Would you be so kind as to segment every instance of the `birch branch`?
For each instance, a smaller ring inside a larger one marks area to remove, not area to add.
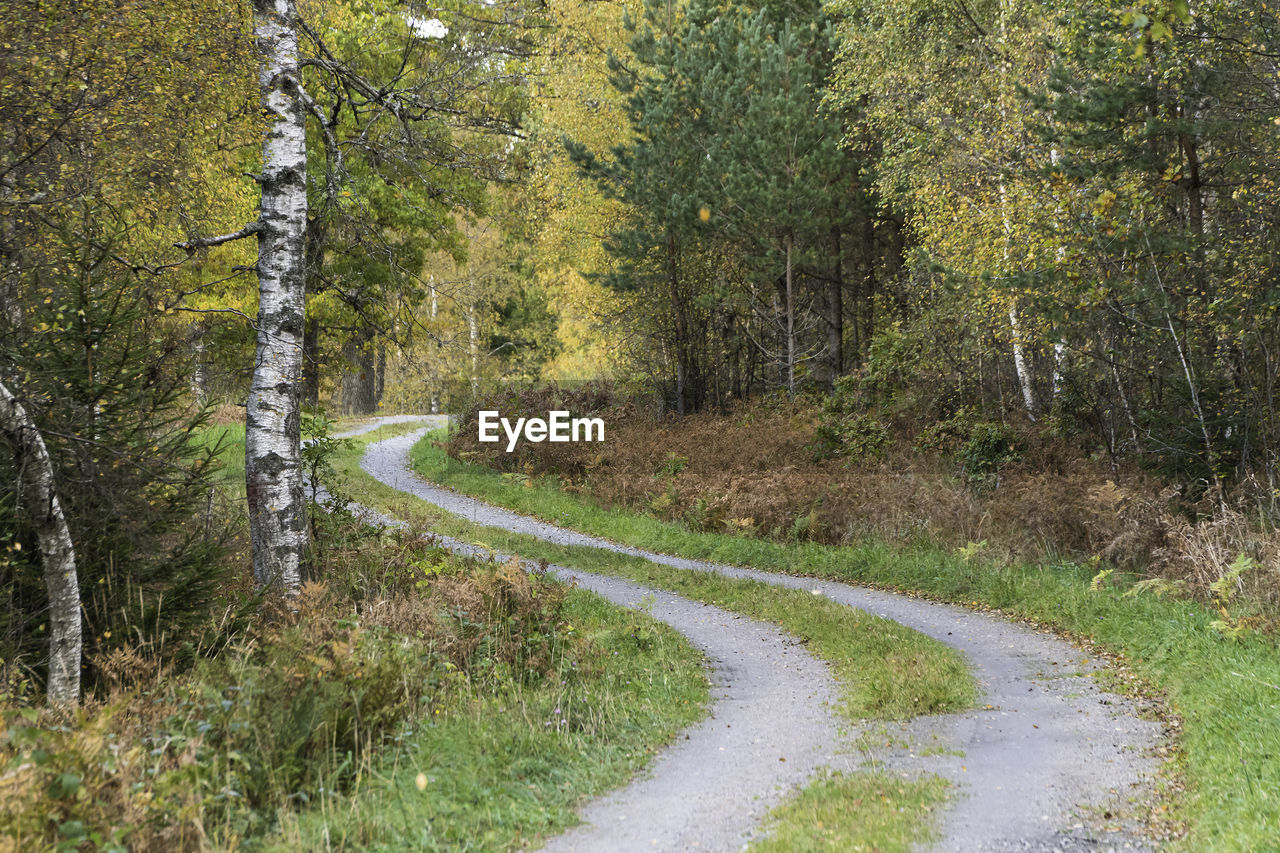
[[[215,247],[226,243],[256,235],[262,231],[262,226],[260,222],[256,221],[248,224],[238,231],[223,235],[205,238],[194,237],[186,241],[174,243],[174,246],[191,253],[200,248]]]

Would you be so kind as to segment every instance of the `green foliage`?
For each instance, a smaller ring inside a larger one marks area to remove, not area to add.
[[[854,460],[883,455],[889,438],[888,429],[871,414],[846,414],[828,418],[815,429],[814,455],[818,458],[841,457]]]
[[[957,457],[965,474],[972,479],[993,478],[1002,466],[1019,458],[1014,432],[1007,424],[980,422],[972,426],[964,443],[960,448]]]
[[[314,503],[319,489],[324,486],[335,497],[336,479],[332,463],[334,456],[349,444],[349,440],[333,437],[334,422],[322,410],[316,407],[303,410],[301,432],[303,437],[302,456],[303,469],[312,492],[311,499]]]
[[[827,102],[847,111],[847,141],[877,146],[871,178],[885,208],[906,218],[916,245],[903,278],[889,287],[868,366],[868,386],[882,400],[929,418],[945,417],[959,405],[974,407],[992,421],[1020,408],[1032,420],[1051,414],[1056,429],[1112,456],[1137,459],[1198,494],[1215,485],[1226,487],[1272,465],[1280,433],[1267,389],[1274,385],[1277,311],[1275,280],[1278,157],[1269,64],[1252,45],[1269,43],[1278,21],[1275,9],[1232,0],[1189,11],[1185,3],[1128,4],[1096,0],[1061,9],[1032,0],[971,4],[962,15],[936,14],[916,0],[830,0],[838,53]]]
[[[207,413],[190,409],[186,401],[189,368],[182,335],[151,310],[154,292],[112,264],[110,235],[100,235],[101,247],[77,246],[67,234],[72,266],[42,283],[46,302],[32,306],[23,327],[13,327],[0,318],[0,370],[12,378],[42,433],[53,460],[57,488],[75,546],[84,617],[84,651],[92,673],[95,660],[126,644],[153,646],[166,656],[188,659],[210,635],[231,569],[224,556],[227,533],[235,527],[215,512],[211,481],[219,446],[203,446],[194,439]],[[17,502],[12,448],[0,454],[0,527],[12,531],[21,548],[2,566],[9,603],[0,622],[0,657],[32,666],[43,657],[45,602],[37,540]]]
[[[1214,630],[1231,639],[1238,639],[1250,630],[1248,621],[1232,614],[1229,609],[1241,586],[1243,576],[1247,573],[1258,569],[1259,565],[1251,556],[1242,553],[1238,555],[1229,568],[1220,578],[1212,583],[1210,589],[1214,596],[1214,602],[1222,618],[1213,621],[1210,626]]]
[[[557,338],[558,316],[549,304],[547,293],[527,282],[508,291],[506,297],[495,304],[496,326],[488,338],[488,351],[501,362],[503,376],[520,381],[533,381],[541,377],[541,368],[560,352],[560,344]]]
[[[687,457],[681,456],[673,452],[669,452],[666,459],[656,472],[658,476],[674,477],[687,468],[689,461]]]
[[[681,413],[728,400],[730,383],[738,397],[779,385],[791,391],[794,374],[802,378],[824,346],[822,374],[829,382],[843,371],[843,360],[826,336],[843,297],[842,237],[866,234],[870,205],[858,181],[858,161],[852,151],[840,148],[841,121],[818,107],[831,58],[830,28],[819,7],[722,6],[698,0],[678,9],[646,1],[642,15],[626,23],[632,35],[628,51],[610,57],[611,83],[626,101],[631,133],[605,155],[569,138],[564,144],[581,174],[623,205],[629,215],[616,221],[604,244],[617,263],[601,277],[642,312],[659,356],[645,365],[661,383],[668,406]],[[748,367],[761,352],[768,367]]]
[[[815,458],[845,458],[851,461],[872,457],[883,456],[890,438],[888,428],[872,414],[862,409],[860,397],[860,380],[852,375],[837,380],[833,393],[824,400],[821,419],[815,431],[815,438],[810,448]]]

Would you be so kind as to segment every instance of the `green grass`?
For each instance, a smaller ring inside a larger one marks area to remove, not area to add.
[[[351,792],[330,796],[296,815],[288,816],[280,833],[264,849],[499,850],[522,847],[577,823],[576,809],[582,801],[624,783],[683,728],[701,717],[708,694],[700,658],[676,632],[638,612],[614,607],[593,594],[575,590],[566,603],[567,614],[578,631],[600,651],[595,669],[568,688],[546,684],[532,688],[515,685],[496,695],[463,690],[437,714],[420,724],[398,749],[386,751]]]
[[[1091,588],[1092,569],[1071,564],[998,567],[936,547],[872,541],[848,547],[797,544],[695,531],[630,512],[599,507],[546,481],[522,483],[480,466],[457,462],[427,439],[414,447],[414,465],[423,475],[463,492],[569,527],[635,546],[676,555],[910,591],[954,602],[998,608],[1013,616],[1053,626],[1124,655],[1138,676],[1164,695],[1180,718],[1178,766],[1184,791],[1169,796],[1177,818],[1189,826],[1179,846],[1192,851],[1262,849],[1276,844],[1276,827],[1280,825],[1280,694],[1280,657],[1274,637],[1249,634],[1233,640],[1210,627],[1218,615],[1196,602],[1140,594],[1127,597],[1122,584]]]
[[[508,679],[500,693],[479,691],[460,678],[433,716],[414,721],[400,737],[363,761],[355,783],[342,792],[327,792],[300,810],[280,810],[277,831],[267,839],[245,839],[251,849],[461,849],[494,850],[520,847],[573,825],[580,802],[625,783],[684,728],[704,716],[709,693],[702,656],[681,635],[642,612],[615,607],[592,593],[574,590],[565,602],[565,615],[594,654],[569,682],[526,685]],[[201,431],[196,440],[203,446],[220,446],[221,467],[214,481],[230,494],[243,496],[244,426],[218,426]],[[379,437],[416,428],[409,424],[381,430]],[[426,778],[425,789],[418,789],[419,774]]]
[[[777,624],[804,640],[811,651],[831,665],[842,694],[841,711],[848,719],[900,719],[921,714],[955,711],[971,707],[978,690],[960,655],[946,645],[895,623],[799,590],[781,588],[758,581],[733,579],[711,573],[690,572],[595,548],[554,545],[529,536],[473,524],[374,481],[358,468],[364,445],[414,428],[399,425],[360,436],[334,463],[346,489],[357,500],[423,526],[497,551],[626,578]],[[513,492],[533,491],[513,485]]]
[[[806,853],[810,851],[876,851],[880,853],[906,853],[937,837],[929,820],[903,819],[907,816],[927,815],[944,803],[948,784],[937,776],[928,776],[907,780],[884,774],[852,773],[827,775],[815,781],[770,814],[767,826],[769,837],[751,846],[756,853]]]
[[[731,579],[712,573],[687,571],[652,563],[628,561],[609,572],[627,578],[778,625],[802,639],[810,651],[830,665],[841,693],[840,712],[853,723],[866,719],[903,719],[919,715],[957,711],[971,707],[978,691],[960,655],[944,645],[899,624],[836,603],[804,591],[777,587],[760,581]]]
[[[245,426],[241,424],[226,425],[207,427],[194,433],[195,445],[201,448],[218,448],[219,466],[212,476],[213,484],[229,495],[243,497],[245,492]]]

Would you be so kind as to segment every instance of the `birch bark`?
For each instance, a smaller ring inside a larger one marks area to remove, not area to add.
[[[56,492],[52,463],[42,438],[25,409],[6,386],[0,381],[0,428],[15,440],[21,456],[21,491],[27,505],[31,522],[37,533],[44,569],[44,579],[49,606],[50,636],[46,697],[51,705],[77,704],[80,696],[80,672],[82,651],[80,597],[73,544]]]
[[[255,362],[247,408],[246,433],[246,481],[255,578],[259,584],[279,586],[294,593],[301,583],[301,563],[307,535],[306,511],[300,454],[300,402],[304,324],[304,246],[307,213],[306,176],[305,96],[300,87],[297,12],[294,0],[253,0],[255,35],[261,58],[259,76],[262,105],[271,122],[263,144],[258,264],[259,306]]]

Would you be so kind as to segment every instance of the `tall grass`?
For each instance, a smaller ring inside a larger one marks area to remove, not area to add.
[[[490,849],[523,843],[572,824],[577,801],[623,782],[683,727],[701,716],[709,693],[700,656],[685,640],[643,613],[620,610],[587,593],[505,566],[459,558],[410,533],[381,533],[337,512],[319,516],[316,528],[326,538],[315,581],[290,603],[269,598],[224,644],[183,672],[132,646],[104,663],[113,690],[89,698],[72,717],[23,704],[22,696],[0,687],[0,835],[15,849],[122,849],[150,851],[225,849],[323,849],[332,842],[403,850],[408,837],[424,849],[472,845]],[[207,429],[199,441],[222,442],[223,461],[243,459],[242,426]]]

